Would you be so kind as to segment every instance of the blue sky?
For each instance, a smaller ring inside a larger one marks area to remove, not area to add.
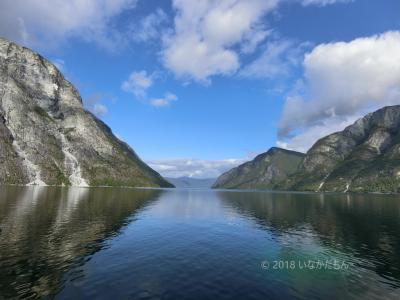
[[[0,35],[32,48],[54,62],[80,91],[86,107],[106,122],[117,136],[131,145],[142,159],[166,176],[215,177],[222,172],[275,146],[301,151],[306,151],[318,138],[343,128],[371,110],[400,101],[400,0],[206,0],[202,1],[192,0],[74,0],[66,2],[59,0],[7,0],[0,3]]]

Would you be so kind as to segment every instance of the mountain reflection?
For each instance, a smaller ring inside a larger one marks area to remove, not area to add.
[[[133,221],[136,213],[150,202],[158,198],[162,191],[154,190],[114,189],[100,188],[94,189],[43,187],[3,187],[0,196],[0,268],[0,295],[5,298],[26,297],[36,297],[40,298],[56,294],[62,288],[62,275],[74,265],[82,263],[86,260],[90,259],[90,255],[105,247],[108,238],[118,235],[123,226]]]
[[[281,239],[287,236],[296,236],[296,232],[301,232],[301,237],[309,236],[313,239],[312,243],[320,243],[325,247],[371,263],[371,270],[384,277],[390,277],[400,279],[400,237],[398,233],[400,226],[400,204],[398,196],[384,195],[358,195],[322,194],[241,192],[237,193],[227,192],[218,192],[218,196],[226,205],[230,205],[243,215],[254,220],[263,228],[274,234],[277,239]]]

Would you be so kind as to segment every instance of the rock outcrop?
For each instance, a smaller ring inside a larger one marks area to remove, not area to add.
[[[304,154],[297,152],[282,149],[273,147],[268,152],[258,155],[254,160],[245,163],[221,175],[214,184],[212,188],[243,189],[273,189],[275,185],[282,181],[295,172],[296,172],[304,157]]]
[[[383,108],[362,118],[344,130],[330,135],[317,141],[307,154],[297,173],[291,176],[277,187],[281,189],[308,191],[357,192],[400,192],[400,105]]]
[[[219,177],[213,188],[253,188],[283,190],[325,192],[367,192],[400,193],[400,105],[383,108],[360,119],[340,132],[334,133],[317,141],[305,155],[298,153],[277,148],[273,148],[266,153],[262,154],[255,159],[229,171]]]
[[[109,127],[89,112],[83,109],[81,97],[71,83],[66,80],[56,67],[37,53],[0,38],[0,183],[5,184],[96,186],[135,186],[168,187],[173,186],[144,163],[127,144],[115,137]]]

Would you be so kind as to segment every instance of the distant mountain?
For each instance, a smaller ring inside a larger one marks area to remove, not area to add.
[[[215,182],[216,178],[201,179],[188,177],[182,177],[178,178],[166,178],[166,180],[173,184],[175,187],[180,188],[211,188],[212,184]]]
[[[342,131],[332,134],[317,141],[306,155],[277,148],[273,148],[266,153],[260,155],[253,160],[233,169],[219,177],[213,187],[218,188],[255,188],[281,190],[343,192],[369,192],[400,193],[400,104],[383,108],[360,119]]]
[[[26,48],[17,45],[0,37],[0,184],[7,184],[98,186],[134,186],[171,187],[172,185],[144,163],[127,144],[115,137],[110,128],[90,113],[83,109],[81,97],[72,84],[66,80],[56,67],[41,56]]]
[[[400,192],[400,105],[383,108],[360,119],[343,131],[332,134],[317,141],[307,154],[298,171],[280,184],[276,188],[290,190],[313,191],[352,192]]]
[[[290,175],[296,172],[304,157],[304,154],[297,152],[273,147],[268,152],[258,155],[254,160],[245,163],[221,175],[214,184],[212,188],[243,189],[270,189],[274,188],[276,184],[287,178]]]

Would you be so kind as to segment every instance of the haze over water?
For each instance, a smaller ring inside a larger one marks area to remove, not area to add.
[[[107,299],[111,298],[152,299],[351,299],[400,299],[400,202],[398,196],[289,193],[277,193],[250,191],[183,190],[178,189],[162,190],[105,188],[8,187],[0,187],[0,298],[54,297],[58,299]]]

